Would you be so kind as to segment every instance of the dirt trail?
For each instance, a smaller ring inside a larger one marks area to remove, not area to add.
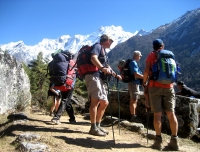
[[[44,143],[48,146],[51,152],[100,152],[98,151],[105,152],[152,152],[157,151],[148,147],[153,143],[153,140],[149,140],[147,146],[147,140],[141,134],[134,132],[128,130],[122,127],[121,126],[119,135],[119,130],[115,124],[114,127],[114,135],[115,141],[113,138],[112,126],[105,128],[109,131],[109,135],[105,137],[101,137],[89,135],[88,133],[90,126],[90,121],[84,119],[84,116],[80,115],[76,115],[77,124],[69,124],[68,120],[68,116],[61,116],[61,125],[55,125],[50,121],[51,117],[41,112],[33,113],[27,115],[29,119],[28,122],[22,125],[13,125],[6,131],[10,131],[2,138],[6,139],[3,141],[9,141],[9,143],[5,143],[1,144],[0,151],[4,152],[7,151],[15,151],[12,145],[9,145],[15,141],[17,135],[27,132],[36,134],[40,134],[41,138],[39,142]],[[180,139],[181,151],[188,152],[198,152],[200,148],[199,144],[185,141],[185,139]],[[165,146],[169,140],[170,136],[167,136],[163,144]]]

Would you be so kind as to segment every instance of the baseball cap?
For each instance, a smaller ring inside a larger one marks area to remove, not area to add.
[[[153,46],[155,47],[159,47],[164,45],[163,41],[160,39],[155,39],[153,42]]]
[[[113,41],[108,35],[104,34],[100,37],[100,41],[104,41],[111,40],[113,43]]]
[[[133,56],[142,56],[141,52],[139,51],[134,51]]]

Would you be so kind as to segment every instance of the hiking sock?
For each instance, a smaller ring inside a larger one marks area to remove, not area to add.
[[[134,118],[138,116],[135,114],[133,114],[132,117],[134,117]]]
[[[92,129],[96,130],[97,128],[96,123],[91,123],[91,129]]]
[[[176,138],[178,136],[176,135],[177,136],[172,135],[172,137]]]
[[[156,137],[161,138],[162,138],[161,135],[156,135]]]
[[[96,125],[99,129],[100,125],[100,122],[96,122]]]

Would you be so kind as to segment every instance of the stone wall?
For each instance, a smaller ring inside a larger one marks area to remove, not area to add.
[[[31,101],[30,84],[29,79],[23,68],[21,63],[17,62],[15,58],[10,55],[6,53],[1,53],[0,51],[0,114],[4,114],[3,113],[15,111],[16,109],[23,110],[30,105]]]
[[[200,104],[200,100],[198,99],[190,98],[176,95],[176,104],[175,113],[177,117],[179,124],[179,128],[178,132],[179,136],[185,137],[189,137],[189,138],[196,134],[196,130],[198,126],[199,120],[197,109],[198,104]],[[112,115],[124,119],[130,120],[129,98],[129,95],[127,91],[123,91],[111,90],[110,93],[109,97],[110,105],[106,110],[106,115],[110,115],[111,110],[112,111]],[[140,98],[138,102],[137,111],[137,115],[141,118],[146,121],[143,125],[147,125],[147,119],[148,113],[147,113],[144,105],[145,99],[145,98],[142,91],[141,94]],[[171,134],[171,133],[168,121],[166,117],[165,113],[163,113],[162,122],[162,132],[169,134]],[[149,127],[153,129],[153,114],[150,114],[149,121]]]

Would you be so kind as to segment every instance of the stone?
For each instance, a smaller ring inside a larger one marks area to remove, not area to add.
[[[10,112],[15,112],[17,107],[21,109],[19,110],[22,110],[29,106],[30,106],[31,100],[30,86],[30,82],[28,76],[25,72],[22,66],[22,63],[20,63],[12,56],[7,53],[1,53],[0,51],[0,70],[1,68],[0,77],[0,98],[1,96],[0,105],[0,114],[2,114]]]

